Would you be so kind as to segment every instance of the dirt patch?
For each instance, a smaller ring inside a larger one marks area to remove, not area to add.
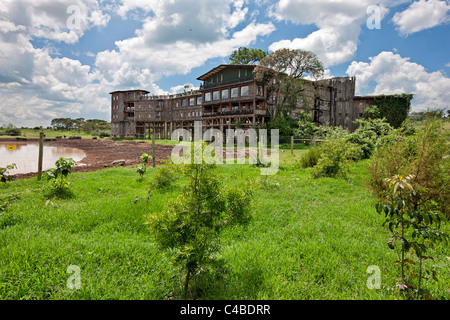
[[[116,142],[111,140],[97,139],[52,139],[49,141],[45,141],[43,146],[59,146],[75,148],[85,151],[86,157],[77,163],[72,172],[88,172],[120,166],[133,166],[140,162],[139,157],[144,153],[152,154],[152,144],[147,142],[127,141],[120,141]],[[156,144],[156,161],[157,165],[162,163],[162,161],[170,157],[173,146]],[[13,180],[33,177],[38,173],[29,173],[27,174],[19,174],[11,176]],[[18,140],[12,139],[0,139],[3,142],[8,142],[12,144]],[[38,143],[38,139],[26,139],[30,143]]]

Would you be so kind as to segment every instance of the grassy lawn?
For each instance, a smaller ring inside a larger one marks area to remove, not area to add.
[[[261,176],[259,168],[248,165],[218,166],[218,172],[228,184],[240,184],[244,181],[254,181],[257,187],[252,220],[249,225],[224,232],[220,259],[224,262],[221,272],[204,272],[195,284],[202,289],[201,299],[284,299],[289,300],[320,299],[398,299],[393,287],[400,271],[393,264],[398,256],[386,246],[391,233],[380,225],[385,219],[374,210],[375,200],[366,188],[367,160],[353,165],[346,179],[313,179],[308,169],[299,169],[292,165],[304,150],[295,150],[293,156],[286,150],[280,153],[281,169],[276,176]],[[162,209],[167,199],[177,195],[176,187],[165,193],[153,192],[152,197],[147,201],[149,183],[155,171],[150,167],[141,181],[133,168],[116,168],[89,173],[73,173],[70,177],[72,192],[57,196],[50,192],[47,182],[34,179],[15,181],[0,185],[0,204],[10,204],[6,209],[0,209],[0,299],[167,299],[179,297],[181,273],[171,266],[169,256],[156,247],[147,228],[143,223],[145,215]],[[434,261],[427,261],[425,266],[436,270],[440,282],[427,281],[425,286],[436,299],[449,299],[450,262],[448,246],[436,248]],[[381,289],[368,289],[368,266],[378,266],[381,271]],[[70,290],[66,284],[72,273],[66,273],[70,264],[80,267],[81,288]]]

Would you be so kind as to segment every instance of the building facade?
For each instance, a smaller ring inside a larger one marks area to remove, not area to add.
[[[193,131],[195,121],[202,121],[203,131],[211,128],[220,129],[224,134],[226,129],[240,128],[244,129],[263,127],[270,119],[269,109],[273,100],[268,94],[267,83],[255,80],[254,71],[255,66],[249,65],[220,65],[196,79],[203,82],[198,90],[193,90],[178,94],[155,96],[144,90],[111,91],[111,136],[116,137],[128,137],[145,138],[155,131],[157,139],[170,139],[172,131],[181,128]],[[342,77],[316,81],[304,81],[304,95],[298,102],[296,109],[290,112],[290,117],[297,118],[299,112],[306,109],[310,110],[314,121],[318,125],[342,126],[351,130],[355,129],[354,120],[362,117],[363,108],[369,106],[369,102],[363,97],[355,98],[355,77]]]

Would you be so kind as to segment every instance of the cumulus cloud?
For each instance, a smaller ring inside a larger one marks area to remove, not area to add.
[[[424,110],[428,108],[444,108],[449,106],[450,96],[450,79],[439,71],[432,72],[428,72],[423,66],[411,61],[407,58],[402,57],[398,54],[384,51],[374,57],[369,58],[370,62],[359,62],[353,61],[347,70],[347,74],[351,76],[356,76],[356,93],[361,94],[362,90],[367,89],[371,82],[375,82],[377,87],[370,94],[378,95],[383,94],[394,94],[409,93],[414,94],[414,98],[412,102],[412,107],[414,111]]]
[[[408,35],[446,23],[450,22],[450,17],[449,13],[450,9],[450,4],[448,1],[432,0],[420,0],[413,3],[405,10],[401,12],[397,12],[393,17],[392,20],[397,26],[399,32],[404,35]]]
[[[275,28],[272,23],[260,24],[247,20],[248,9],[244,0],[194,0],[152,1],[126,0],[106,2],[93,0],[5,0],[0,3],[0,89],[2,111],[0,122],[12,122],[21,126],[44,125],[57,116],[82,116],[109,119],[110,102],[108,93],[118,89],[145,89],[155,94],[166,93],[156,83],[161,77],[188,73],[192,68],[202,66],[208,59],[227,56],[238,47],[251,45],[261,36],[269,35]],[[58,42],[76,44],[88,29],[107,25],[110,19],[109,13],[118,8],[118,14],[127,19],[133,11],[140,12],[142,24],[135,36],[115,43],[116,49],[97,53],[85,52],[85,55],[96,57],[94,66],[83,65],[80,61],[54,54],[51,48]],[[73,4],[80,10],[80,28],[68,29],[67,19],[73,12],[66,10]],[[51,43],[43,48],[35,48],[31,41],[37,38]]]
[[[31,36],[69,43],[76,43],[84,33],[87,30],[93,27],[99,27],[104,26],[108,23],[110,16],[102,11],[97,0],[3,0],[3,4],[0,8],[0,17],[9,24],[26,31]],[[77,24],[75,28],[67,23],[75,12]],[[71,7],[76,7],[76,12],[68,10]]]
[[[115,42],[117,49],[104,51],[97,54],[96,67],[110,85],[116,87],[145,87],[156,94],[162,94],[161,90],[156,85],[150,86],[162,77],[177,74],[186,74],[194,68],[202,65],[209,59],[229,56],[238,47],[251,45],[260,37],[269,35],[276,29],[272,23],[257,23],[253,21],[246,21],[248,9],[243,0],[190,0],[156,1],[155,2],[124,0],[118,11],[120,15],[125,16],[137,8],[148,12],[148,16],[143,21],[142,29],[136,30],[136,36]],[[235,27],[242,23],[246,23],[236,31]]]
[[[318,29],[307,36],[302,38],[286,39],[274,43],[268,48],[272,51],[283,48],[299,49],[303,49],[315,52],[326,67],[328,67],[342,63],[351,60],[356,52],[358,44],[358,38],[361,31],[361,26],[366,24],[368,17],[367,10],[369,6],[376,5],[381,20],[386,15],[390,6],[397,5],[407,0],[385,1],[362,0],[358,1],[348,0],[333,1],[325,0],[280,0],[277,4],[273,6],[269,15],[279,21],[288,21],[300,25],[315,25]]]

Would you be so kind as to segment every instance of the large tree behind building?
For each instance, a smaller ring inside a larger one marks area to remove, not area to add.
[[[321,77],[324,71],[322,63],[313,52],[299,49],[280,49],[263,58],[255,69],[256,80],[267,82],[268,96],[271,102],[268,108],[271,118],[274,119],[281,115],[285,115],[295,108],[304,90],[303,79],[307,76],[317,79]]]
[[[233,64],[248,64],[252,65],[256,64],[268,55],[268,52],[260,49],[249,48],[245,47],[240,47],[239,49],[234,51],[229,58],[230,62]]]

